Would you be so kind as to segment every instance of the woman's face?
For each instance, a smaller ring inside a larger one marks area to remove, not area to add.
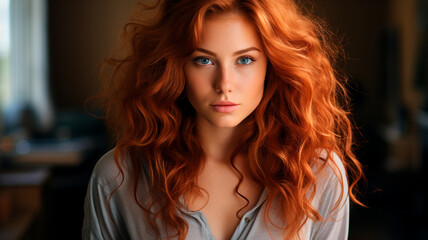
[[[197,115],[197,121],[203,121],[217,127],[226,128],[235,127],[254,111],[262,99],[267,65],[267,58],[264,52],[258,35],[253,25],[242,15],[235,13],[228,13],[208,17],[204,24],[199,44],[196,49],[185,63],[186,91],[188,99],[196,111]]]

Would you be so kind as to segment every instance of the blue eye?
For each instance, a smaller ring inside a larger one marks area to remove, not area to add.
[[[238,58],[238,63],[241,64],[247,65],[254,61],[252,58],[248,57],[243,57],[239,59]]]
[[[209,58],[203,57],[198,57],[193,60],[194,61],[198,64],[203,65],[209,65],[213,64],[211,60]]]

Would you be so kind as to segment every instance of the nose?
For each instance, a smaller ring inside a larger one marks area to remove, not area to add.
[[[234,85],[234,78],[232,69],[231,69],[226,66],[221,66],[220,68],[219,66],[214,86],[214,88],[217,93],[226,94],[231,93],[233,89]]]

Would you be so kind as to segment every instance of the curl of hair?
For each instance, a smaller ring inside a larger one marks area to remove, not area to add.
[[[338,51],[327,39],[329,35],[320,23],[302,13],[292,0],[189,0],[173,1],[157,1],[152,7],[141,3],[123,30],[124,54],[121,58],[110,58],[105,62],[114,69],[105,85],[102,98],[106,112],[106,120],[116,137],[115,159],[121,174],[125,174],[119,156],[127,152],[134,167],[130,172],[134,186],[134,199],[145,212],[145,216],[155,233],[160,234],[153,218],[160,218],[170,229],[174,230],[179,239],[185,239],[188,229],[186,221],[180,217],[178,212],[181,208],[179,198],[190,191],[202,191],[195,183],[204,153],[195,135],[195,113],[185,96],[184,59],[192,53],[197,45],[207,15],[234,12],[242,14],[252,22],[259,34],[269,61],[263,98],[254,112],[243,121],[247,134],[240,139],[243,143],[235,150],[234,155],[243,154],[248,161],[252,175],[266,188],[268,207],[274,198],[280,198],[284,220],[288,223],[284,230],[287,240],[295,236],[308,218],[318,221],[323,219],[311,204],[318,181],[311,167],[314,161],[319,158],[319,149],[337,153],[347,170],[348,183],[350,187],[349,196],[355,203],[362,204],[355,198],[356,184],[363,176],[361,166],[352,152],[353,142],[352,124],[348,116],[346,90],[333,67]],[[137,189],[142,160],[150,173],[150,200],[148,205],[141,204]],[[160,205],[156,213],[150,209],[156,204]],[[332,160],[326,157],[323,165]],[[148,14],[149,19],[141,19]]]

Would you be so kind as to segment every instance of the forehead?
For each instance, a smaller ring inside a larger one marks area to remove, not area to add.
[[[206,48],[215,51],[240,50],[249,47],[256,47],[260,49],[262,48],[260,38],[253,23],[244,15],[239,13],[232,12],[228,13],[215,14],[207,16],[204,22],[200,36],[199,42],[197,47]]]

